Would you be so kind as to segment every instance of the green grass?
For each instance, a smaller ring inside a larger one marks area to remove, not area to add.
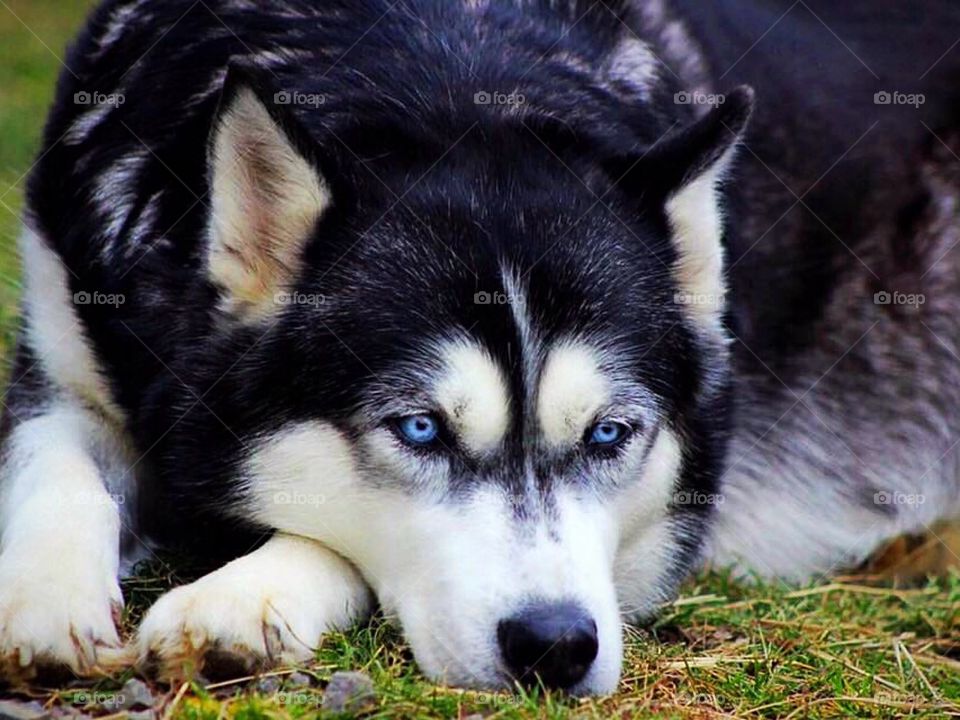
[[[366,716],[374,718],[460,718],[475,714],[507,720],[527,718],[780,717],[824,718],[842,716],[879,718],[960,716],[960,576],[955,575],[909,590],[846,582],[793,588],[777,583],[741,584],[717,573],[689,582],[680,599],[666,607],[658,621],[646,628],[627,628],[624,676],[617,694],[609,698],[578,700],[553,695],[462,691],[434,686],[420,676],[399,633],[379,619],[349,633],[326,637],[315,662],[298,670],[314,679],[312,686],[287,687],[282,682],[294,669],[276,671],[279,686],[262,693],[253,679],[170,687],[165,705],[173,717],[196,720],[271,718],[296,718],[317,713],[323,698],[323,685],[337,670],[362,670],[375,682],[378,706]],[[156,565],[124,588],[141,608],[160,592]],[[103,693],[117,689],[119,682],[100,684]]]
[[[1,0],[0,5],[0,353],[7,358],[16,321],[19,289],[19,270],[16,245],[26,174],[35,159],[46,113],[53,95],[57,74],[61,69],[66,45],[80,26],[86,13],[93,3],[79,0]]]
[[[314,663],[302,670],[315,680],[312,685],[285,686],[291,671],[278,672],[279,687],[265,690],[254,680],[155,688],[158,694],[157,712],[186,720],[314,717],[318,713],[325,681],[338,669],[363,670],[374,679],[378,700],[369,717],[462,718],[474,713],[493,718],[726,717],[960,717],[960,578],[953,576],[910,591],[861,585],[821,585],[799,590],[775,584],[741,585],[715,574],[688,583],[679,601],[665,608],[661,619],[649,629],[628,629],[624,677],[617,695],[606,699],[578,701],[550,695],[466,692],[436,687],[420,677],[400,636],[381,621],[326,640]],[[22,177],[32,163],[65,46],[90,4],[79,0],[0,0],[0,339],[0,354],[8,355],[19,287],[15,242],[23,188]],[[27,692],[49,705],[98,716],[111,712],[88,701],[111,696],[128,676],[121,676],[83,687],[32,688]],[[145,608],[169,586],[168,573],[155,564],[124,584],[129,604],[124,621],[128,633]]]

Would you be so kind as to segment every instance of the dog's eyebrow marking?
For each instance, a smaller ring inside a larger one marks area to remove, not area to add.
[[[589,424],[610,399],[610,384],[602,370],[596,350],[581,342],[565,341],[552,347],[546,359],[540,379],[537,406],[537,414],[542,435],[547,445],[558,448],[572,445],[579,441]]]
[[[510,426],[510,397],[508,383],[500,367],[486,351],[472,342],[457,340],[446,346],[442,352],[444,369],[435,387],[435,396],[460,440],[472,454],[483,455],[489,453],[500,446]]]

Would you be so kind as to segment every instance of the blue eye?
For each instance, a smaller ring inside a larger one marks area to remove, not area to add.
[[[421,446],[429,445],[437,439],[440,428],[438,420],[433,416],[426,414],[408,416],[398,419],[397,428],[403,439],[414,445]]]
[[[588,443],[593,446],[608,447],[616,445],[620,443],[629,435],[631,431],[628,425],[615,421],[601,421],[588,430]]]

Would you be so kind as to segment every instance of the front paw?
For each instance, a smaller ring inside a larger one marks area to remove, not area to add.
[[[290,554],[272,559],[268,547],[236,561],[190,584],[174,589],[159,599],[145,617],[138,632],[137,649],[141,665],[163,677],[179,677],[202,671],[206,676],[246,673],[281,664],[298,664],[312,659],[324,633],[346,627],[369,609],[369,592],[357,572],[343,560],[324,554],[322,567],[299,571]]]
[[[66,668],[79,675],[97,674],[124,662],[116,627],[123,605],[119,583],[111,574],[79,566],[16,563],[0,558],[0,675],[9,679],[30,679],[37,675],[38,670]]]
[[[138,653],[143,663],[163,676],[176,675],[184,671],[198,671],[233,660],[244,673],[278,663],[295,663],[310,659],[324,629],[322,624],[296,611],[296,605],[266,594],[257,586],[232,587],[212,576],[208,576],[192,584],[174,589],[158,600],[148,613],[139,630]]]

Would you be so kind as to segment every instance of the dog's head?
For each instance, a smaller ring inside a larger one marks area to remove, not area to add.
[[[544,117],[474,105],[435,134],[429,124],[335,130],[321,120],[331,108],[293,109],[243,74],[229,80],[212,138],[208,272],[220,300],[218,331],[234,338],[226,381],[206,400],[244,439],[211,441],[195,423],[189,427],[204,465],[191,470],[239,476],[243,489],[235,513],[269,527],[318,539],[356,564],[388,613],[398,619],[424,672],[459,686],[502,686],[517,678],[581,692],[610,692],[620,676],[622,617],[644,617],[673,595],[706,534],[726,430],[728,351],[722,324],[724,292],[718,181],[750,111],[750,92],[738,89],[706,117],[672,129],[653,144],[590,137]]]

